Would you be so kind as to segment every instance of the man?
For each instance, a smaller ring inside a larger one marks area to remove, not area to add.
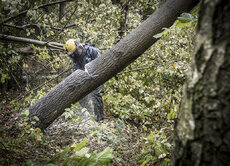
[[[98,49],[88,44],[84,45],[73,39],[69,39],[66,43],[65,46],[67,53],[73,61],[73,67],[74,71],[79,70],[77,69],[84,70],[85,70],[85,64],[89,63],[90,62],[100,56],[99,51]],[[102,87],[103,86],[100,86],[97,88],[89,94],[79,101],[80,105],[84,108],[85,108],[90,112],[94,111],[96,121],[99,121],[104,119],[104,107],[102,99],[102,96],[100,95]]]

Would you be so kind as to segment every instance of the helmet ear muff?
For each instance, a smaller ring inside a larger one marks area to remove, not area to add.
[[[75,39],[76,49],[80,48],[83,49],[83,45],[77,41]]]
[[[67,55],[70,56],[74,55],[73,54],[73,52],[68,52],[67,50]]]

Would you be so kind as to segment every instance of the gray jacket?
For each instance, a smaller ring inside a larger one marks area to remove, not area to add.
[[[72,57],[71,55],[71,57],[73,61],[73,67],[74,71],[78,69],[83,70],[85,70],[85,64],[89,63],[90,62],[100,56],[99,50],[96,48],[92,46],[87,44],[86,46],[85,44],[82,55],[78,56],[73,55]]]

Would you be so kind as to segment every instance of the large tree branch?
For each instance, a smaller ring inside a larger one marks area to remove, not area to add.
[[[44,129],[50,125],[54,120],[64,112],[65,108],[69,107],[76,102],[100,85],[104,83],[115,75],[131,63],[148,49],[153,43],[157,41],[153,36],[158,33],[162,31],[162,28],[171,26],[173,23],[182,12],[186,12],[191,10],[194,6],[198,4],[199,0],[168,0],[158,11],[154,12],[151,16],[132,32],[124,38],[108,51],[101,56],[90,63],[86,65],[86,71],[78,70],[73,73],[52,89],[44,96],[36,102],[36,103],[29,107],[31,121],[35,115],[40,120],[36,122],[36,126],[42,129]]]
[[[38,9],[54,5],[59,4],[64,2],[75,1],[73,0],[62,0],[58,1],[52,2],[45,4],[43,4],[37,7],[36,9]],[[27,13],[28,11],[29,10],[25,10],[21,12],[18,14],[18,15],[6,18],[3,22],[0,23],[1,26],[2,24],[12,20]]]
[[[29,43],[38,45],[45,46],[58,49],[63,50],[64,50],[63,45],[63,44],[55,42],[46,42],[32,39],[21,37],[12,36],[10,35],[0,34],[0,40],[8,40],[16,42]]]
[[[0,34],[0,40],[7,40],[15,42],[20,42],[33,44],[38,45],[50,47],[56,49],[52,51],[64,51],[65,49],[64,50],[63,45],[62,43],[52,42],[41,41],[33,39],[21,37],[14,36],[2,34]],[[32,53],[32,48],[20,48],[19,51],[23,53]],[[101,50],[107,50],[110,48],[98,48]]]

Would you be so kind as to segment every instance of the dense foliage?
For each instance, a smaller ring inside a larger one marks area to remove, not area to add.
[[[174,120],[176,118],[181,96],[181,89],[186,77],[193,49],[193,39],[197,19],[196,21],[195,10],[193,14],[184,13],[172,26],[154,37],[161,39],[149,49],[137,60],[116,76],[103,85],[103,97],[107,118],[102,124],[89,123],[87,128],[81,128],[85,122],[84,118],[89,115],[79,116],[85,113],[77,103],[67,109],[61,118],[43,134],[39,129],[33,129],[26,121],[29,112],[24,112],[21,116],[26,122],[13,122],[9,119],[17,119],[14,115],[21,112],[27,107],[49,91],[54,86],[71,73],[71,61],[63,49],[57,48],[44,47],[37,45],[1,40],[0,50],[1,104],[1,124],[0,153],[5,153],[5,157],[0,159],[3,164],[11,164],[19,162],[23,164],[32,165],[37,163],[53,165],[75,165],[82,162],[86,165],[102,165],[108,163],[113,157],[112,165],[151,165],[156,163],[166,165],[170,160],[170,151],[173,145],[171,139]],[[47,0],[40,1],[4,0],[1,4],[1,34],[17,36],[49,42],[56,42],[63,43],[70,38],[74,38],[82,42],[93,44],[103,53],[110,48],[124,36],[130,32],[162,5],[162,1],[155,0],[151,1],[131,1],[125,0],[119,1],[111,0],[85,1],[81,0],[65,2],[62,6],[64,13],[60,16],[61,5],[57,4],[53,5]],[[71,129],[67,126],[79,126]],[[18,16],[23,11],[27,12]]]

